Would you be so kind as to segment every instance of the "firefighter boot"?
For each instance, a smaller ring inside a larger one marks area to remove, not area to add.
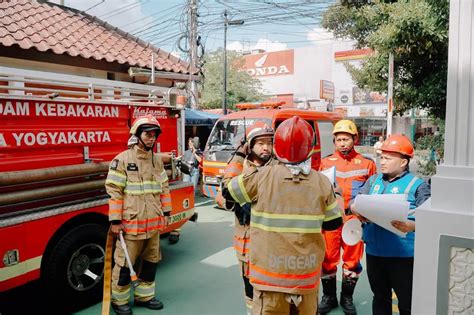
[[[154,310],[159,310],[164,308],[163,303],[155,298],[153,298],[150,300],[145,302],[135,301],[135,305],[140,306],[146,307],[146,308]]]
[[[169,245],[170,244],[172,245],[175,244],[179,241],[180,233],[180,232],[175,230],[171,232],[170,233],[170,234],[168,238]]]
[[[112,303],[112,307],[116,314],[119,315],[132,315],[132,311],[129,305],[129,304],[120,305],[116,305]]]
[[[328,278],[322,278],[323,292],[323,296],[320,303],[318,307],[318,314],[322,314],[321,315],[329,313],[334,308],[338,307],[338,304],[336,292],[336,276]]]
[[[357,314],[355,305],[353,303],[353,294],[358,278],[353,277],[349,277],[343,276],[341,292],[340,303],[345,315],[353,315]]]

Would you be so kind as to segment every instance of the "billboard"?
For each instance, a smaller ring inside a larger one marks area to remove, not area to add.
[[[335,96],[335,90],[334,83],[330,81],[326,80],[320,80],[320,98],[325,100],[328,101],[334,102]]]
[[[384,94],[378,92],[372,91],[371,92],[361,89],[357,87],[353,87],[352,90],[353,103],[354,105],[361,104],[368,104],[383,103],[387,103],[387,96]]]
[[[263,77],[285,75],[289,75],[294,73],[294,50],[283,50],[285,51],[280,51],[256,54],[248,55],[244,56],[244,64],[243,69],[250,75],[256,77]]]

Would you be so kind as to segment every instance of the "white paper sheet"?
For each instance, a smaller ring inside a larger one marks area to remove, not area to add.
[[[391,221],[395,220],[405,222],[407,219],[409,208],[409,203],[406,199],[406,195],[386,194],[379,195],[357,195],[354,202],[357,213],[363,216],[372,222],[401,237],[406,237],[406,233],[402,232],[391,225]]]
[[[335,186],[334,185],[336,178],[336,169],[334,165],[333,167],[326,169],[320,172],[328,178],[333,186]]]

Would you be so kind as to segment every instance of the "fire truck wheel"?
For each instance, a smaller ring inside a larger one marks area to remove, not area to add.
[[[83,306],[91,304],[100,300],[102,293],[102,284],[105,253],[105,244],[107,233],[105,226],[97,224],[88,224],[79,226],[65,234],[57,243],[46,259],[43,265],[42,276],[48,292],[57,302],[59,297],[68,303],[80,304]]]

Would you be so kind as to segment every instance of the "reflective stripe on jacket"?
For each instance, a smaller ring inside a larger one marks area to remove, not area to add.
[[[243,174],[234,178],[227,184],[227,188],[237,202],[255,201],[252,207],[252,211],[250,227],[250,238],[252,242],[249,255],[249,277],[253,286],[259,290],[282,292],[293,294],[307,294],[316,291],[319,283],[320,271],[325,249],[324,240],[320,232],[323,222],[342,217],[331,184],[326,177],[312,170],[309,175],[302,174],[293,176],[286,166],[281,164],[266,166],[251,174]]]
[[[344,155],[337,151],[333,154],[321,160],[320,170],[324,170],[336,166],[336,179],[337,183],[341,188],[343,192],[344,206],[346,210],[349,206],[350,200],[356,196],[367,180],[369,178],[376,173],[376,166],[374,162],[358,153],[353,149],[349,154]]]
[[[241,224],[236,216],[235,223],[233,245],[238,259],[244,262],[248,262],[248,257],[250,242],[249,233],[250,225],[245,224]],[[237,155],[233,155],[235,156],[229,161],[224,174],[223,185],[226,185],[233,178],[241,174],[250,174],[258,169],[257,165],[251,161],[243,158]],[[268,163],[272,163],[270,159]]]
[[[407,233],[406,238],[401,237],[373,223],[365,223],[363,230],[363,238],[366,245],[366,253],[374,256],[389,257],[414,257],[414,244],[415,232]],[[417,189],[424,181],[411,173],[406,174],[385,185],[382,174],[376,175],[370,178],[369,182],[370,186],[370,194],[403,194],[407,195],[407,199],[410,204],[410,209],[416,208],[415,201],[415,194]],[[408,218],[414,220],[414,215]]]
[[[134,147],[121,153],[113,159],[111,163],[105,186],[106,190],[110,197],[109,204],[109,220],[121,220],[124,226],[124,230],[128,238],[143,239],[149,238],[158,231],[163,228],[163,213],[171,211],[171,198],[169,190],[168,178],[164,169],[162,159],[156,155],[152,155],[151,151],[143,151],[136,144]]]

